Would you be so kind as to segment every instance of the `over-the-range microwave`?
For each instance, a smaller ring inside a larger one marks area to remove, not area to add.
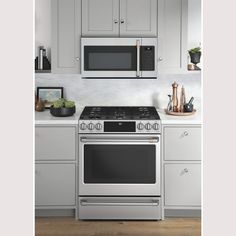
[[[81,73],[82,77],[89,78],[94,78],[100,77],[108,78],[106,77],[115,78],[123,77],[144,78],[157,78],[157,38],[81,38]]]

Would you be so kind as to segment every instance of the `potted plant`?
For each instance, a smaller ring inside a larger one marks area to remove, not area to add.
[[[76,110],[75,103],[74,101],[70,101],[63,98],[61,98],[53,102],[52,106],[50,108],[50,113],[54,116],[61,117],[72,116],[75,112]]]
[[[195,65],[200,62],[201,52],[201,48],[199,47],[195,47],[197,48],[193,48],[189,50],[188,50],[191,60],[191,64],[192,62],[195,66],[195,68],[199,68]]]

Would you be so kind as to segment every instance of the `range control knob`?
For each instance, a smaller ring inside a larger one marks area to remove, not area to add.
[[[145,125],[146,130],[150,130],[151,129],[151,125],[152,124],[148,123]]]
[[[88,127],[89,130],[93,130],[94,128],[94,124],[93,123],[89,123],[87,127]]]
[[[97,130],[101,130],[102,129],[102,125],[99,123],[98,122],[95,126],[95,127]]]
[[[153,127],[154,130],[158,130],[159,128],[159,124],[158,123],[154,123],[152,127]]]
[[[143,130],[144,128],[144,124],[143,123],[139,123],[137,126],[138,130]]]
[[[86,128],[86,124],[85,123],[81,123],[80,125],[80,129],[83,130],[87,129]]]

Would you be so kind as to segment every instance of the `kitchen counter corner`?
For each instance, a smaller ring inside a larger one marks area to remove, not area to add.
[[[35,111],[35,125],[45,125],[49,124],[60,125],[78,125],[78,121],[81,113],[83,109],[83,107],[78,107],[80,108],[75,108],[77,109],[76,113],[72,116],[66,117],[56,117],[51,115],[49,110],[46,110],[42,112],[39,112]]]
[[[174,124],[184,124],[197,125],[201,125],[202,123],[202,115],[200,110],[196,111],[196,113],[192,115],[188,116],[175,116],[166,114],[164,110],[162,109],[157,109],[159,115],[161,120],[161,124],[163,125]]]

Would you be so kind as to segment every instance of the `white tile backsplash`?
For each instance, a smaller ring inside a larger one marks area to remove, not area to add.
[[[156,79],[82,79],[80,75],[76,75],[70,74],[71,75],[43,74],[35,74],[35,87],[40,86],[60,86],[64,87],[65,98],[74,100],[78,106],[144,106],[152,105],[158,108],[163,108],[167,106],[168,100],[168,94],[172,94],[172,88],[171,84],[175,81],[179,84],[178,90],[180,94],[182,84],[185,87],[186,99],[189,100],[192,95],[195,98],[194,103],[195,108],[199,108],[201,100],[201,74],[197,71],[196,74],[192,73],[173,75],[161,75]]]

